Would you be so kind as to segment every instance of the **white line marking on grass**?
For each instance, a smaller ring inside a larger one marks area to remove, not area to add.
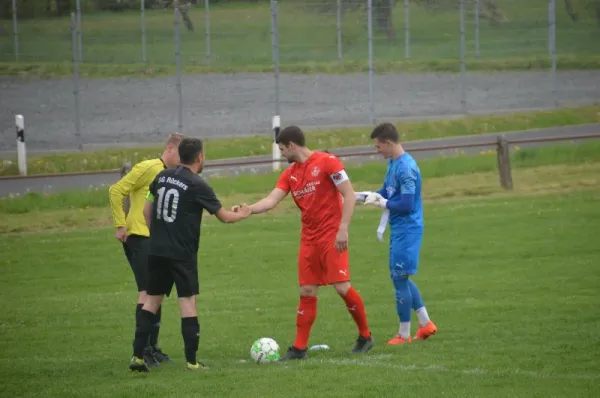
[[[600,374],[557,374],[543,373],[518,369],[508,369],[496,371],[490,371],[478,368],[468,369],[455,369],[440,365],[433,365],[424,367],[413,365],[405,365],[387,362],[382,361],[393,356],[389,355],[379,355],[367,357],[360,359],[308,359],[307,362],[345,366],[355,366],[396,369],[404,371],[443,372],[459,373],[463,374],[476,375],[525,376],[537,379],[573,379],[596,380],[600,379]]]

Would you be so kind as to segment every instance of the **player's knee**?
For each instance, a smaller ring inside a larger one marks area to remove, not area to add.
[[[195,295],[190,297],[180,297],[178,301],[179,301],[180,310],[182,318],[195,317],[197,316]]]
[[[395,294],[396,304],[398,311],[405,310],[408,308],[410,309],[412,302],[412,298],[410,290],[408,286],[404,286],[403,284],[396,285]]]
[[[344,296],[346,295],[351,286],[350,282],[349,282],[345,281],[347,282],[342,282],[333,284],[334,288],[339,295]]]
[[[146,295],[146,297],[144,303],[143,309],[152,312],[156,314],[162,303],[163,297],[161,296],[156,296]]]
[[[302,285],[304,286],[300,286],[300,296],[310,296],[314,297],[317,296],[317,292],[318,288],[316,285]]]
[[[148,296],[147,295],[146,291],[139,291],[138,298],[138,303],[140,304],[144,304]]]
[[[396,296],[401,295],[410,289],[408,275],[400,275],[393,278],[393,282],[396,293]]]

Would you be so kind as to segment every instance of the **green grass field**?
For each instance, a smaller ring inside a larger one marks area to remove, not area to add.
[[[494,151],[485,151],[476,156],[461,155],[424,160],[419,162],[424,181],[424,200],[449,200],[465,197],[488,197],[512,194],[526,195],[593,188],[600,186],[600,140],[591,142],[557,145],[528,149],[517,148],[510,155],[514,187],[511,193],[500,187],[497,166],[497,157]],[[0,234],[88,228],[112,225],[108,200],[108,187],[97,187],[87,190],[66,191],[50,195],[30,193],[20,197],[0,199],[0,215],[3,221],[0,225]],[[219,196],[231,204],[258,200],[266,192],[271,190],[277,178],[277,172],[253,176],[244,174],[234,177],[214,177],[209,180]],[[358,190],[379,188],[385,172],[383,161],[376,161],[358,165],[348,162],[348,172]]]
[[[204,6],[193,8],[190,15],[195,25],[195,32],[181,29],[181,45],[182,63],[188,73],[211,71],[267,71],[272,69],[271,15],[268,1],[251,5],[239,4],[213,5],[210,13],[211,57],[207,64]],[[173,10],[150,10],[146,12],[147,58],[150,66],[114,66],[142,63],[140,12],[112,13],[87,13],[83,9],[82,20],[83,54],[84,62],[82,73],[87,76],[175,73]],[[367,65],[368,51],[366,16],[363,11],[347,11],[342,20],[342,42],[343,64],[338,63],[336,10],[317,12],[316,5],[323,2],[280,2],[279,7],[279,56],[283,71],[332,73],[364,71]],[[469,70],[549,68],[547,0],[529,0],[525,2],[498,0],[497,5],[507,18],[505,22],[493,23],[482,19],[480,25],[480,57],[475,57],[475,25],[472,5],[467,7],[465,34]],[[405,60],[404,9],[400,2],[393,11],[394,38],[388,39],[385,32],[374,28],[374,56],[377,72],[400,70],[458,70],[460,32],[458,10],[451,10],[432,13],[413,3],[410,7],[410,58]],[[69,73],[72,54],[70,18],[24,20],[19,23],[21,65],[14,65],[13,39],[9,33],[0,37],[0,71],[4,74],[36,75]],[[556,32],[559,67],[582,69],[599,67],[600,61],[596,45],[600,32],[591,11],[584,8],[582,0],[574,3],[581,17],[577,23],[572,22],[562,7],[558,7]],[[12,21],[0,21],[9,31]]]
[[[564,108],[552,110],[517,113],[509,115],[474,116],[451,120],[443,120],[403,123],[395,123],[400,132],[402,141],[411,141],[490,133],[586,124],[600,122],[600,105],[575,108]],[[134,163],[160,155],[162,147],[153,147],[128,148],[28,156],[28,175],[57,173],[108,170],[118,169],[126,162]],[[267,135],[250,137],[206,140],[206,155],[208,160],[271,154],[272,138]],[[308,146],[317,149],[332,149],[373,144],[369,137],[372,127],[312,131],[308,133]],[[19,175],[16,157],[0,160],[0,176]]]
[[[398,330],[392,291],[387,269],[387,243],[378,243],[375,233],[380,211],[358,205],[350,231],[353,283],[363,296],[377,345],[369,355],[354,357],[348,353],[357,332],[342,302],[331,289],[322,289],[310,344],[328,343],[332,350],[313,353],[304,363],[257,365],[248,362],[250,346],[256,337],[271,336],[285,349],[294,338],[297,295],[295,257],[299,236],[299,215],[289,198],[271,213],[253,217],[235,225],[223,225],[207,216],[201,237],[199,314],[201,325],[200,356],[212,369],[198,374],[184,371],[177,303],[172,297],[165,302],[160,340],[162,348],[177,361],[145,375],[130,374],[127,367],[130,356],[136,295],[133,279],[111,227],[106,190],[67,193],[45,197],[33,193],[22,198],[0,200],[1,285],[5,305],[0,317],[0,371],[5,396],[162,396],[176,394],[180,396],[305,396],[316,390],[323,396],[397,396],[400,391],[436,396],[593,396],[600,387],[600,343],[597,337],[600,276],[597,263],[600,253],[595,234],[600,233],[600,152],[597,142],[516,151],[512,155],[514,191],[500,189],[493,154],[421,161],[426,229],[417,281],[439,333],[427,341],[401,347],[387,347],[384,342]],[[210,180],[225,206],[257,199],[271,188],[276,176],[270,174],[258,177],[243,176]],[[348,167],[357,190],[377,188],[385,172],[382,163]]]
[[[295,257],[299,235],[299,214],[287,204],[272,214],[257,216],[236,225],[223,225],[208,216],[201,238],[199,316],[201,325],[200,358],[212,367],[208,372],[191,373],[184,370],[177,306],[173,298],[166,300],[159,343],[177,361],[145,375],[131,374],[127,368],[133,335],[135,285],[119,244],[112,238],[112,227],[0,235],[1,265],[4,309],[0,316],[0,375],[5,396],[181,396],[304,396],[317,393],[321,396],[358,396],[396,397],[401,393],[431,396],[593,396],[600,387],[600,343],[597,336],[600,275],[597,262],[600,252],[595,234],[600,233],[598,163],[584,165],[559,165],[546,172],[546,184],[552,179],[554,190],[525,190],[499,196],[473,197],[464,192],[451,200],[428,197],[440,184],[447,188],[464,186],[464,175],[426,179],[426,231],[417,281],[430,314],[440,330],[432,339],[401,347],[387,347],[384,342],[397,331],[393,292],[387,269],[387,243],[378,243],[375,233],[380,211],[357,207],[350,232],[353,283],[364,298],[376,347],[366,356],[354,357],[348,354],[357,332],[342,302],[331,289],[322,289],[310,344],[328,343],[332,350],[313,354],[303,363],[260,365],[248,363],[250,346],[257,337],[272,336],[285,348],[294,338],[297,291]],[[581,169],[597,167],[588,177],[596,180],[596,186],[575,188],[568,181],[582,181]],[[540,187],[541,167],[521,171],[520,180]],[[466,176],[473,180],[489,179],[483,172]],[[223,201],[228,205],[237,202],[236,195],[226,195]],[[535,170],[537,179],[525,176]]]

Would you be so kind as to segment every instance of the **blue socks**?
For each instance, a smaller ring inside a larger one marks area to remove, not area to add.
[[[418,288],[415,283],[411,280],[408,280],[408,282],[410,290],[412,297],[412,307],[415,311],[420,308],[425,306],[424,305],[424,304],[420,293]]]
[[[411,316],[411,309],[413,306],[413,297],[411,291],[410,282],[408,278],[398,278],[393,280],[396,292],[396,306],[398,315],[401,323],[410,322]],[[419,297],[420,300],[420,294]]]
[[[396,305],[397,311],[400,321],[400,327],[399,334],[402,338],[406,339],[410,337],[410,330],[411,310],[415,310],[417,316],[421,327],[425,327],[430,321],[428,314],[426,310],[420,293],[418,288],[414,282],[407,278],[398,277],[392,279],[395,289]]]

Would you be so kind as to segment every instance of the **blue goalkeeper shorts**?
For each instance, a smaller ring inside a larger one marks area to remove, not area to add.
[[[423,234],[405,234],[400,237],[392,236],[390,240],[389,265],[390,269],[390,275],[392,279],[413,275],[417,273],[421,246]]]

